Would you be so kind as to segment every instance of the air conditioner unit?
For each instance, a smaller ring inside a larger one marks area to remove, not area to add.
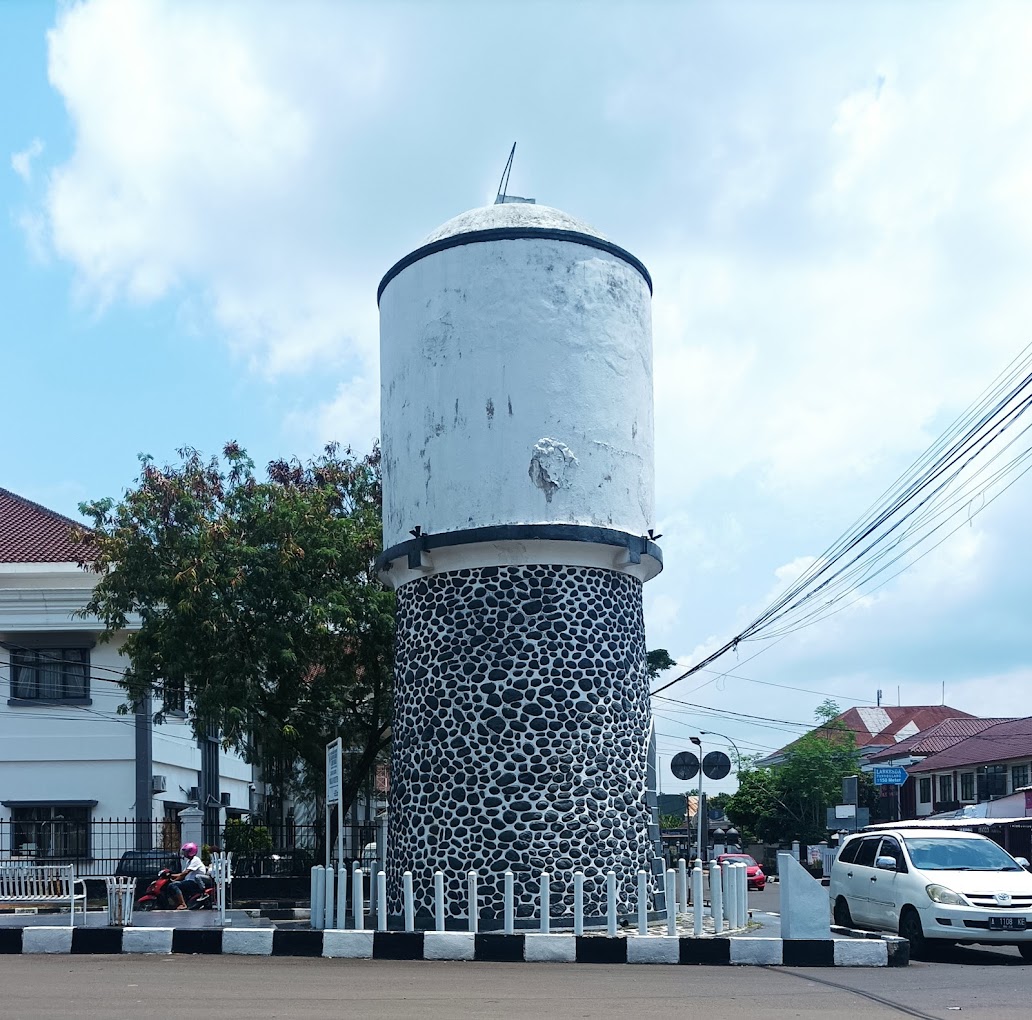
[[[220,800],[221,806],[225,807],[229,807],[231,804],[231,794],[227,792],[222,792],[220,795]]]
[[[193,803],[197,803],[200,799],[199,790],[198,786],[194,786],[189,789],[188,796],[188,800]]]
[[[156,774],[152,776],[152,793],[156,794],[166,792],[167,788],[167,776]]]

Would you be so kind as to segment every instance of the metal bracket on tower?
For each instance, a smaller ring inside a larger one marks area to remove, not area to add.
[[[414,539],[407,552],[408,569],[413,570],[429,571],[433,569],[432,557],[426,548],[427,535],[423,533],[421,526],[417,526],[410,532]]]

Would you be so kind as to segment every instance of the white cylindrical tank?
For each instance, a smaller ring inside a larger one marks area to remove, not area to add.
[[[527,543],[563,542],[561,562],[616,566],[647,580],[661,564],[643,545],[629,558],[607,537],[602,555],[577,531],[577,550],[567,540],[573,531],[526,531],[526,525],[557,525],[621,533],[641,539],[654,525],[651,282],[643,264],[581,222],[546,206],[506,203],[469,211],[443,225],[386,274],[380,288],[384,533],[385,561],[396,560],[413,533],[432,537],[430,556],[439,560],[446,535],[464,535],[463,560],[449,560],[446,569],[478,563],[513,562],[512,544],[522,545],[527,561],[539,556]],[[390,580],[397,585],[410,577],[402,562]]]

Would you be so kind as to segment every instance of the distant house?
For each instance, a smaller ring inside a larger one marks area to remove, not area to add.
[[[916,817],[961,810],[971,815],[1023,817],[1032,815],[1032,717],[1003,720],[987,720],[990,724],[973,734],[908,766],[909,782],[915,786]],[[1003,801],[1007,803],[978,811],[979,807]]]
[[[183,689],[165,693],[166,723],[155,726],[149,701],[127,715],[118,712],[126,693],[116,682],[127,664],[120,651],[125,636],[100,645],[101,622],[80,617],[96,578],[76,565],[85,551],[68,537],[72,520],[0,488],[0,710],[0,860],[12,857],[77,862],[81,874],[110,872],[122,851],[176,841],[178,811],[194,804],[204,809],[208,835],[214,841],[228,817],[240,816],[250,808],[251,768],[236,755],[222,752],[217,738],[196,739],[186,719]]]
[[[968,714],[944,705],[931,706],[867,706],[850,708],[838,714],[828,725],[836,727],[840,725],[854,734],[856,745],[861,753],[861,766],[865,765],[874,755],[945,720],[955,718],[971,718]],[[790,755],[795,741],[756,763],[762,766],[775,766],[785,761]],[[809,733],[820,733],[823,727],[815,727]]]
[[[866,768],[870,772],[878,767],[893,766],[907,767],[943,751],[999,722],[1008,720],[963,716],[945,719],[893,745],[867,757]],[[917,787],[912,780],[901,786],[879,786],[880,803],[875,817],[882,820],[910,819],[917,817]]]

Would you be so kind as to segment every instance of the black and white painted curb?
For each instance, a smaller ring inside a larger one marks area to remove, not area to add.
[[[0,929],[0,954],[183,954],[315,957],[347,959],[428,960],[506,962],[602,963],[819,967],[845,966],[860,967],[905,966],[909,963],[909,942],[895,937],[798,940],[753,937],[707,938],[661,936],[633,936],[618,938],[564,934],[522,934],[329,930],[120,928],[40,927]]]

